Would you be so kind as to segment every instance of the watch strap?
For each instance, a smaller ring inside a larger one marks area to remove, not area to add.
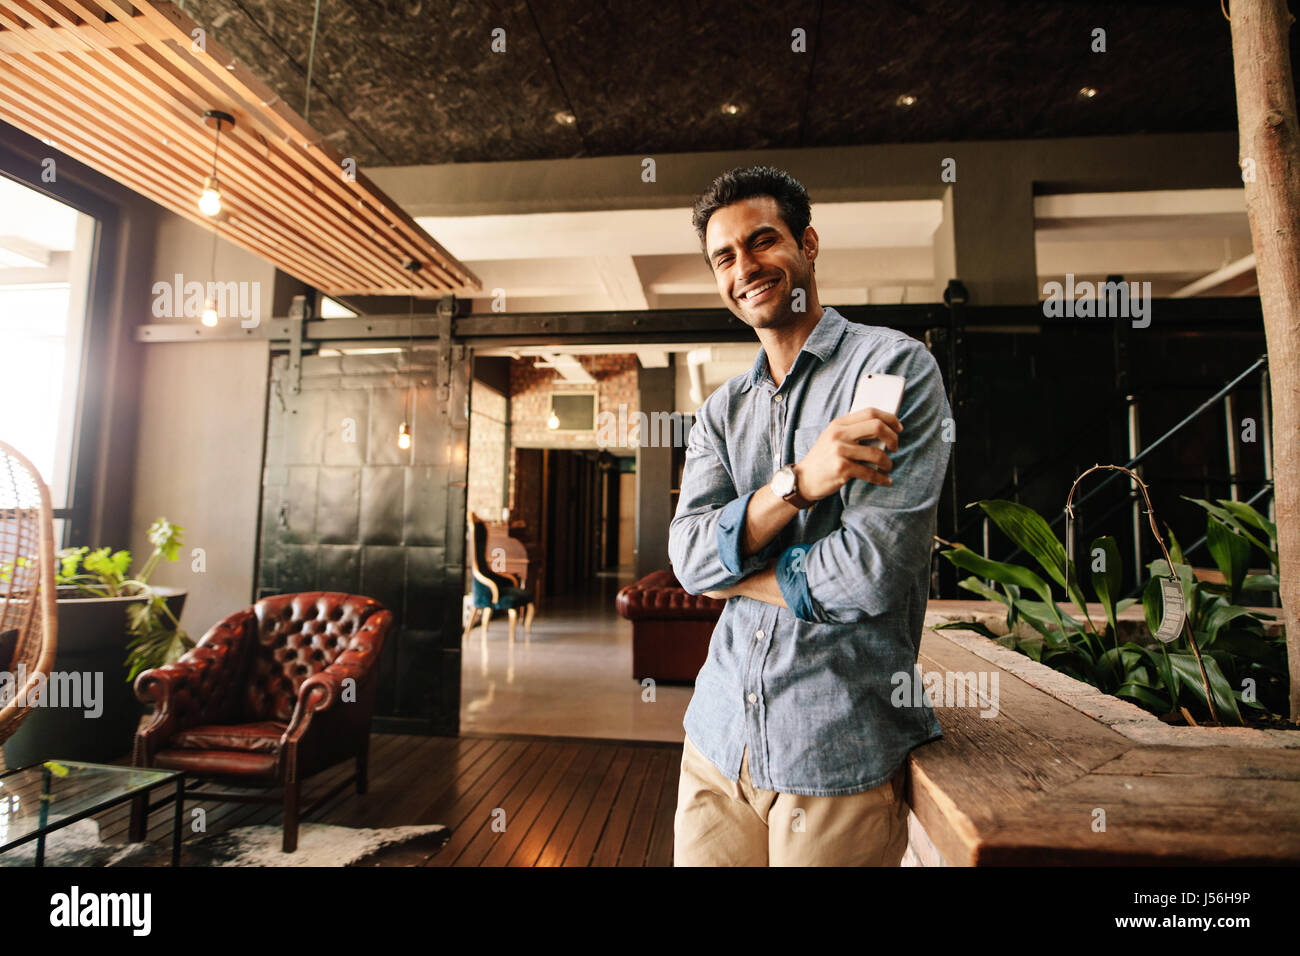
[[[788,493],[781,498],[801,510],[811,506],[812,503],[798,492],[797,485],[797,478],[794,474],[792,466],[786,466],[791,468],[791,474],[792,480],[796,483],[794,488]]]
[[[792,504],[797,508],[802,509],[809,507],[812,503],[806,499],[795,490],[784,496],[782,499]]]

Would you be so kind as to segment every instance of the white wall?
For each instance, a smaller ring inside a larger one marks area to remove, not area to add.
[[[135,478],[131,503],[131,544],[138,568],[152,550],[145,537],[149,525],[161,515],[186,529],[180,561],[161,565],[151,581],[190,589],[182,623],[195,640],[223,616],[248,605],[253,595],[269,351],[266,341],[147,344],[143,349]],[[164,213],[161,218],[152,281],[171,282],[174,274],[207,283],[212,234],[179,217]],[[216,280],[259,282],[261,321],[270,319],[274,266],[238,248],[219,241]],[[192,324],[195,320],[157,318],[148,314],[140,322]],[[192,552],[202,548],[206,570],[196,574]]]

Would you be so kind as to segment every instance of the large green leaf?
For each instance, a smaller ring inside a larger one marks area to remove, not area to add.
[[[1116,690],[1115,696],[1132,699],[1151,710],[1158,715],[1167,713],[1172,709],[1168,698],[1161,695],[1159,690],[1134,680],[1125,683]]]
[[[1279,588],[1279,578],[1272,574],[1262,574],[1260,575],[1248,575],[1242,585],[1242,591],[1254,591],[1277,592]]]
[[[987,578],[1003,584],[1012,585],[1031,590],[1038,594],[1046,601],[1051,601],[1050,587],[1038,575],[1026,568],[985,558],[963,545],[940,552],[947,559],[958,567],[971,572],[982,578]]]
[[[1071,615],[1061,613],[1055,602],[1046,602],[1022,598],[1015,602],[1020,616],[1035,626],[1053,624],[1067,636],[1084,633],[1084,627]]]
[[[1233,692],[1217,663],[1212,657],[1203,654],[1202,656],[1219,720],[1226,724],[1234,723],[1239,725],[1243,723]],[[1208,707],[1205,690],[1195,656],[1190,653],[1169,654],[1170,663],[1184,687],[1189,688],[1199,701]]]
[[[1254,615],[1247,608],[1230,604],[1218,604],[1208,615],[1203,633],[1204,637],[1204,642],[1207,646],[1214,643],[1221,629],[1230,622],[1241,617],[1247,617],[1254,621]]]
[[[977,577],[968,577],[957,583],[958,587],[975,593],[988,600],[998,602],[1009,606],[1010,600],[1002,592],[990,587]]]
[[[1242,523],[1261,530],[1267,536],[1270,546],[1276,547],[1277,535],[1277,526],[1254,507],[1244,502],[1219,499],[1219,504]]]
[[[1067,558],[1064,547],[1043,518],[1031,508],[1014,502],[997,499],[984,499],[977,503],[1008,538],[1033,557],[1053,581],[1067,590],[1071,598],[1081,609],[1085,609],[1085,600],[1072,573],[1067,587]]]
[[[1141,664],[1146,659],[1142,653],[1123,644],[1118,648],[1112,648],[1105,651],[1098,660],[1099,665],[1111,668],[1122,668],[1122,672],[1126,675]]]
[[[1018,615],[1036,631],[1050,648],[1059,649],[1068,647],[1070,638],[1084,633],[1083,627],[1072,616],[1062,613],[1055,603],[1021,598],[1015,605]]]
[[[1277,551],[1269,545],[1275,540],[1276,527],[1266,522],[1274,530],[1268,544],[1262,541],[1253,533],[1249,522],[1243,522],[1232,509],[1225,507],[1222,501],[1217,505],[1206,500],[1183,496],[1185,500],[1191,501],[1206,510],[1208,514],[1239,531],[1252,543],[1268,556],[1275,569],[1278,563]],[[1261,516],[1259,521],[1266,521]],[[1256,530],[1260,526],[1255,525]]]
[[[1089,564],[1093,589],[1104,608],[1113,633],[1118,634],[1116,598],[1122,589],[1122,561],[1117,543],[1112,536],[1107,535],[1095,539],[1090,547]]]
[[[1248,567],[1251,551],[1250,543],[1244,536],[1235,532],[1229,527],[1211,516],[1207,518],[1206,540],[1208,548],[1219,570],[1223,574],[1228,586],[1229,603],[1237,604]]]
[[[1169,538],[1169,551],[1171,559],[1176,563],[1187,563],[1180,544],[1171,527],[1166,522],[1166,532]]]
[[[953,621],[935,625],[932,630],[969,630],[998,642],[1003,636],[993,632],[985,625],[979,622],[971,621]]]
[[[1153,635],[1158,630],[1163,614],[1163,600],[1158,578],[1154,575],[1146,584],[1142,593],[1142,600],[1145,620],[1149,633]]]

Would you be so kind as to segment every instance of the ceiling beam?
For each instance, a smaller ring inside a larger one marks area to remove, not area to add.
[[[1191,298],[1223,284],[1256,268],[1256,255],[1252,253],[1217,270],[1204,277],[1181,288],[1170,294],[1169,298]]]
[[[616,310],[644,310],[648,308],[645,291],[633,257],[629,256],[597,256],[592,258],[592,266],[609,300],[609,307]]]

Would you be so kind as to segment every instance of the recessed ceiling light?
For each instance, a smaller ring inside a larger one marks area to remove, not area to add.
[[[555,113],[554,118],[557,123],[566,126],[573,126],[576,122],[576,117],[572,112],[563,110]]]
[[[896,101],[896,105],[901,108],[909,108],[916,103],[916,97],[909,94],[903,94],[898,97]]]
[[[743,107],[739,104],[731,102],[722,104],[721,112],[726,115],[734,116],[737,115],[743,111]]]
[[[1085,86],[1078,91],[1078,98],[1082,100],[1088,100],[1094,98],[1097,94],[1097,90],[1094,88]]]

